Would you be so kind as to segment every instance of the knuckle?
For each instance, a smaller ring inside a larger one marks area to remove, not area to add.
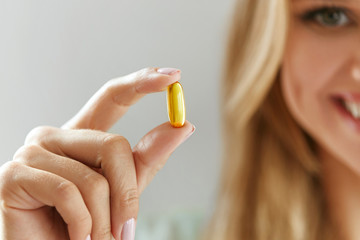
[[[11,187],[10,184],[11,181],[14,181],[18,173],[21,169],[23,165],[21,163],[13,161],[9,161],[5,163],[0,167],[0,199],[5,199],[5,197],[4,197],[7,193],[9,187]]]
[[[116,83],[116,79],[112,79],[110,80],[109,80],[105,83],[103,87],[102,87],[104,92],[108,95],[113,95],[114,89]]]
[[[146,67],[142,69],[138,72],[142,75],[147,75],[153,72],[155,68],[151,67]]]
[[[41,147],[40,146],[31,144],[32,145],[25,145],[19,148],[15,153],[13,157],[14,161],[19,161],[28,162],[36,159],[41,153],[43,151]]]
[[[108,194],[104,194],[104,192],[107,193],[111,192],[110,191],[110,187],[108,182],[107,179],[100,174],[93,172],[93,173],[86,175],[84,179],[88,186],[91,186],[91,191],[95,194],[102,193],[102,195],[107,196],[108,196]]]
[[[145,67],[147,68],[144,68],[137,72],[136,77],[136,78],[141,79],[145,78],[151,74],[153,71],[154,73],[154,68],[150,67]]]
[[[108,135],[103,139],[101,149],[106,152],[111,151],[109,152],[118,151],[131,150],[131,148],[130,144],[126,138],[122,136],[118,135]]]
[[[111,227],[109,226],[107,227],[103,227],[99,230],[97,231],[93,234],[92,235],[93,239],[108,239],[111,234]]]
[[[61,182],[60,182],[58,186],[56,187],[55,192],[56,196],[63,201],[68,201],[74,198],[78,192],[76,185],[69,181],[65,180]]]
[[[127,78],[127,76],[123,76],[125,77],[120,77],[111,79],[106,82],[103,86],[101,90],[102,93],[108,96],[112,96],[111,97],[113,100],[117,95],[117,94],[119,87],[120,86],[124,87],[128,83]]]
[[[0,183],[2,183],[8,180],[16,174],[22,166],[22,164],[18,162],[13,161],[9,161],[5,163],[0,167],[0,179],[1,179]]]
[[[127,189],[123,195],[122,195],[120,199],[120,203],[123,208],[129,209],[137,209],[139,204],[139,197],[137,188],[130,188],[132,189]]]
[[[73,220],[76,221],[76,225],[81,226],[86,226],[91,229],[92,223],[92,221],[90,213],[87,211],[83,211],[80,216],[76,219]]]
[[[44,142],[45,139],[50,135],[54,133],[55,129],[54,127],[46,126],[38,126],[31,130],[27,135],[25,140],[25,144],[32,143],[39,143]]]

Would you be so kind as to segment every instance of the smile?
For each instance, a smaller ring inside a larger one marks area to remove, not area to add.
[[[331,99],[335,106],[338,112],[346,121],[347,122],[358,130],[360,130],[360,94],[356,93],[343,93],[345,94],[341,94],[333,95]]]
[[[360,119],[360,103],[355,103],[357,102],[343,100],[342,103],[344,107],[352,116],[353,117],[356,119]]]

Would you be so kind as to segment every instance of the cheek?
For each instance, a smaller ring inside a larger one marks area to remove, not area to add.
[[[344,63],[344,49],[337,46],[342,46],[337,39],[330,40],[320,36],[309,29],[295,25],[290,31],[283,62],[281,76],[282,85],[284,97],[290,111],[301,124],[307,129],[316,123],[319,123],[323,117],[328,117],[329,112],[325,103],[328,99],[330,90],[336,85],[336,76]]]
[[[356,161],[354,157],[360,154],[356,142],[347,135],[343,133],[343,127],[340,122],[338,117],[334,115],[334,108],[330,98],[331,94],[335,93],[340,90],[351,89],[349,82],[350,77],[349,74],[354,48],[354,38],[346,37],[337,37],[334,35],[322,35],[309,28],[304,26],[294,25],[290,30],[281,71],[281,83],[284,99],[290,112],[298,123],[323,147],[342,158],[352,159],[352,162]]]

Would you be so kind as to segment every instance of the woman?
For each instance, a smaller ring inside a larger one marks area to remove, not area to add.
[[[298,240],[333,239],[358,239],[357,220],[360,216],[357,206],[360,195],[357,185],[359,181],[360,168],[357,162],[360,101],[360,0],[238,0],[228,46],[228,54],[223,85],[224,165],[217,207],[204,239]],[[175,148],[195,130],[188,121],[183,128],[173,129],[166,123],[149,132],[134,149],[130,148],[125,138],[104,133],[126,110],[132,104],[146,93],[158,91],[180,78],[180,72],[175,69],[162,69],[150,68],[109,82],[94,96],[80,112],[61,129],[46,127],[37,128],[30,133],[24,146],[15,155],[13,161],[4,165],[1,172],[2,224],[4,238],[11,239],[44,239],[82,239],[104,239],[109,239],[111,233],[118,239],[133,239],[139,195]],[[108,195],[96,194],[106,188]]]
[[[224,86],[224,102],[225,162],[217,209],[212,224],[209,239],[308,239],[360,239],[360,233],[357,226],[357,221],[360,217],[357,205],[359,194],[358,184],[360,171],[358,161],[359,151],[358,142],[359,118],[360,44],[360,1],[295,0],[289,1],[250,1],[238,1],[236,13],[231,32]]]

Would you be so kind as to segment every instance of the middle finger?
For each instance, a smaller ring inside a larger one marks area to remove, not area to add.
[[[66,179],[75,184],[78,188],[90,213],[92,220],[91,238],[94,240],[103,239],[110,239],[111,237],[110,210],[109,193],[110,192],[108,182],[104,177],[87,166],[79,162],[50,152],[40,147],[41,146],[32,145],[31,147],[27,146],[22,147],[17,153],[17,157],[13,160],[23,163],[28,166],[38,169],[53,173]]]
[[[131,147],[127,140],[121,136],[104,132],[91,130],[66,130],[49,127],[39,127],[30,132],[26,139],[25,144],[34,144],[39,145],[52,153],[64,156],[73,159],[93,168],[100,168],[102,172],[109,184],[110,190],[111,229],[115,238],[119,240],[124,223],[137,217],[139,196],[138,190],[136,170]],[[128,228],[132,228],[134,225],[130,224]]]

